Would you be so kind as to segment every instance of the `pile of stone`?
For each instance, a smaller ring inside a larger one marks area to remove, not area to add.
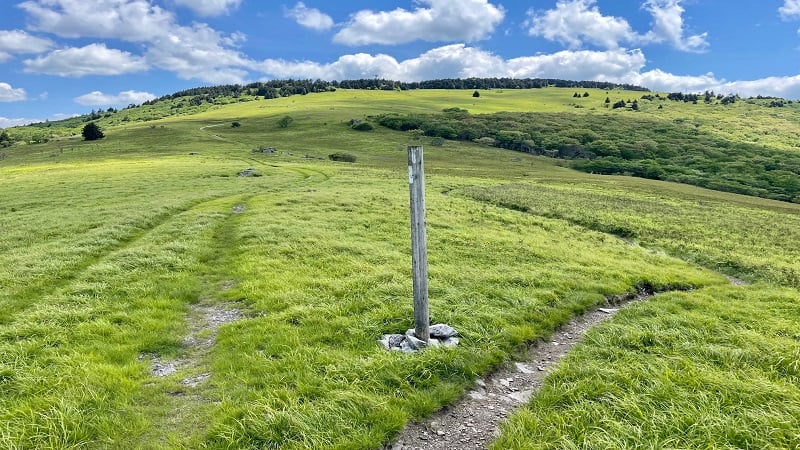
[[[459,344],[458,333],[455,329],[446,324],[437,324],[429,327],[430,334],[430,338],[428,342],[418,339],[415,335],[415,329],[408,329],[405,334],[388,334],[384,335],[377,341],[386,349],[392,351],[399,351],[409,353],[416,352],[428,347],[436,347],[440,346],[449,347],[453,347]]]
[[[238,173],[239,178],[240,177],[258,177],[262,176],[261,174],[257,173],[255,168],[249,168],[245,170]]]

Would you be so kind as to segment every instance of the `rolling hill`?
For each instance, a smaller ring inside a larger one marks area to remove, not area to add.
[[[581,165],[599,158],[555,158],[483,141],[441,139],[437,133],[379,127],[380,117],[505,121],[503,130],[529,133],[538,124],[558,135],[580,129],[609,134],[600,140],[650,139],[679,158],[697,150],[689,176],[716,181],[738,173],[737,182],[769,197],[777,183],[760,175],[780,170],[790,190],[797,175],[798,104],[773,105],[774,99],[740,99],[732,103],[641,99],[644,92],[585,88],[530,89],[452,90],[340,90],[278,98],[222,97],[193,106],[187,97],[171,98],[96,118],[106,137],[92,142],[79,139],[83,120],[7,130],[19,142],[0,150],[0,387],[0,448],[382,448],[411,420],[422,419],[460,397],[477,377],[508,361],[530,342],[545,338],[573,316],[645,286],[658,293],[652,300],[631,306],[594,331],[548,377],[541,392],[506,422],[494,448],[700,448],[794,448],[800,445],[800,291],[800,206],[790,194],[777,200],[701,188],[685,183],[600,173]],[[459,347],[404,354],[384,351],[375,341],[384,333],[404,332],[412,323],[406,146],[425,146],[432,321],[453,324],[462,336]],[[626,103],[625,108],[606,108],[605,98]],[[333,153],[348,154],[352,162],[331,161]],[[371,132],[353,129],[358,122],[375,125]],[[672,173],[688,166],[675,159]]]

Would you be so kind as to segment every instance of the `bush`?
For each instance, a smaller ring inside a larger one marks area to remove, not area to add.
[[[352,129],[359,131],[371,131],[375,128],[372,125],[366,122],[362,122],[355,125],[351,126]]]
[[[95,122],[91,122],[86,124],[82,130],[82,135],[86,141],[89,141],[101,139],[105,136],[99,127]]]
[[[338,152],[328,155],[328,158],[333,161],[347,162],[352,163],[356,161],[356,156],[348,153],[341,152]]]
[[[431,145],[436,146],[443,146],[445,142],[445,139],[441,137],[436,137],[432,139],[431,144]]]
[[[281,128],[288,128],[289,126],[294,120],[291,116],[285,116],[279,120],[277,125]]]
[[[232,123],[231,127],[233,128],[237,128],[241,127],[241,126],[240,122],[236,121]]]

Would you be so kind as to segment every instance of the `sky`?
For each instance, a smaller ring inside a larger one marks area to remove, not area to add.
[[[552,78],[628,83],[668,92],[713,92],[746,96],[761,95],[800,99],[800,0],[350,0],[346,1],[196,0],[0,0],[0,128],[86,113],[94,109],[120,108],[193,87],[289,78],[335,80],[377,77],[402,81],[475,77]]]

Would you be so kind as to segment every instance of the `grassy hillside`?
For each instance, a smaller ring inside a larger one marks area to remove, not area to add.
[[[658,447],[797,447],[800,411],[798,258],[796,245],[800,205],[635,178],[593,175],[559,167],[552,159],[459,141],[435,147],[431,138],[379,127],[369,133],[352,130],[347,122],[387,112],[432,113],[453,106],[476,112],[529,111],[591,113],[591,105],[577,109],[572,102],[602,102],[605,90],[574,100],[572,90],[547,89],[532,91],[485,91],[478,100],[462,91],[346,91],[215,106],[197,114],[145,123],[103,124],[107,138],[92,143],[66,137],[43,144],[10,146],[0,169],[0,448],[380,448],[410,419],[424,417],[459,396],[472,380],[514,354],[524,343],[547,335],[575,314],[644,285],[666,293],[599,328],[548,381],[544,392],[509,422],[497,448]],[[402,332],[412,325],[406,146],[425,144],[432,321],[451,323],[462,333],[461,346],[410,355],[384,352],[375,341],[383,333]],[[681,105],[681,117],[713,130],[712,105]],[[776,149],[789,152],[793,124],[765,136]],[[797,111],[777,108],[755,126],[736,125],[750,130],[789,120]],[[760,114],[765,107],[739,102],[724,114]],[[352,153],[355,164],[328,161],[333,152]],[[724,275],[735,275],[756,284],[732,287]],[[236,319],[212,325],[208,311]],[[629,114],[679,114],[666,108]],[[252,153],[260,147],[275,147],[276,154]],[[277,124],[286,115],[295,119],[286,129]],[[236,176],[252,167],[261,177]],[[171,363],[175,373],[153,373]]]

